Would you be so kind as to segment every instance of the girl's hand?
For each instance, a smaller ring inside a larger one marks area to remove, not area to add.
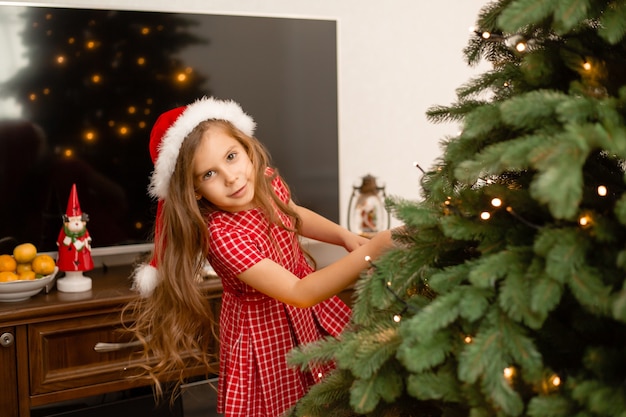
[[[354,233],[350,232],[346,230],[345,236],[343,238],[343,247],[349,252],[351,252],[357,248],[366,244],[369,242],[369,239]]]

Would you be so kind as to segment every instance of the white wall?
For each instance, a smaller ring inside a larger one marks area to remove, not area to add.
[[[34,4],[143,10],[195,12],[221,14],[338,19],[339,136],[341,214],[343,224],[352,187],[363,175],[372,174],[385,184],[388,194],[418,200],[420,172],[413,166],[414,161],[427,169],[441,153],[439,143],[445,136],[457,134],[458,126],[429,124],[424,113],[432,105],[453,103],[456,89],[480,71],[464,64],[462,51],[470,35],[468,28],[474,24],[479,10],[488,0],[441,0],[435,1],[407,0],[376,1],[370,0],[135,0],[69,0],[62,1],[39,0]],[[29,1],[12,1],[11,4],[33,4]]]

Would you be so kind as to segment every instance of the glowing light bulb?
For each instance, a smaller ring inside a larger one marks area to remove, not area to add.
[[[187,79],[187,75],[184,73],[179,73],[178,75],[177,73],[176,80],[179,82],[185,82]]]
[[[464,338],[464,342],[467,344],[473,343],[472,342],[472,338],[471,336],[467,336]]]
[[[579,224],[582,226],[586,226],[590,224],[591,222],[591,217],[587,215],[584,215],[579,218]]]
[[[514,376],[515,375],[515,371],[513,367],[508,367],[503,370],[503,374],[505,378],[506,379],[510,381]]]
[[[528,45],[524,42],[519,42],[515,45],[515,49],[519,52],[523,52],[526,50],[527,46]]]
[[[557,387],[561,385],[561,380],[559,376],[557,375],[553,375],[550,379],[550,383],[555,387]]]
[[[501,199],[496,197],[491,200],[491,203],[493,207],[501,207],[502,203],[502,201]]]
[[[127,111],[128,111],[129,114],[134,114],[136,112],[136,108],[133,106],[129,106]]]
[[[480,218],[483,220],[489,220],[491,216],[492,215],[488,212],[483,212],[480,214]]]
[[[402,316],[399,314],[397,314],[393,316],[393,320],[395,323],[399,323],[402,319]]]
[[[31,93],[30,95],[29,93],[29,100],[32,101],[36,101],[37,99],[37,95],[35,93]]]
[[[121,126],[118,130],[118,132],[122,135],[126,135],[130,132],[129,131],[128,127],[125,126]]]
[[[61,55],[60,55],[56,57],[56,61],[58,64],[62,64],[65,63],[66,59],[65,56]]]
[[[323,373],[319,372],[318,371],[317,377],[321,379],[323,377]]]
[[[483,39],[489,39],[491,36],[490,32],[487,31],[483,31],[481,35]]]
[[[599,196],[603,196],[603,197],[607,195],[608,194],[608,190],[606,186],[602,185],[601,185],[597,187],[597,192]]]
[[[91,131],[86,131],[84,135],[85,140],[89,141],[90,142],[94,140],[96,136],[95,133],[96,132],[89,130]]]
[[[588,62],[586,60],[583,64],[583,69],[585,69],[587,71],[591,70],[591,64]]]
[[[86,48],[89,49],[93,49],[95,46],[96,45],[94,41],[88,41],[86,44]]]
[[[68,148],[66,148],[62,153],[64,157],[69,158],[71,158],[72,157],[74,153],[72,149]]]
[[[371,258],[368,254],[366,257],[365,255],[365,260],[366,262],[370,262],[371,260]]]
[[[102,80],[100,75],[99,74],[95,74],[93,75],[92,75],[91,79],[94,84],[97,84],[101,82]]]
[[[137,60],[137,64],[141,66],[142,65],[144,65],[146,61],[144,57],[139,57]]]
[[[50,88],[44,88],[42,92],[43,92],[44,95],[49,95],[50,93]]]
[[[146,27],[145,27],[141,29],[141,34],[144,35],[148,35],[150,32],[150,28]]]

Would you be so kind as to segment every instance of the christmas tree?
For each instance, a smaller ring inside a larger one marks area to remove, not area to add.
[[[625,183],[626,135],[626,1],[587,0],[504,0],[488,3],[479,14],[476,28],[464,52],[470,66],[487,59],[492,68],[459,88],[457,103],[430,108],[428,115],[435,122],[458,121],[462,127],[460,135],[443,140],[441,158],[422,176],[419,202],[395,198],[389,206],[406,227],[397,233],[398,247],[376,262],[358,284],[351,325],[340,340],[329,339],[297,349],[290,356],[290,363],[304,367],[311,361],[336,360],[337,370],[312,389],[292,412],[299,416],[528,416],[539,417],[626,416],[626,187]]]

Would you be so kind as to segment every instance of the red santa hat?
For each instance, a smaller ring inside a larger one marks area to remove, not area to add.
[[[188,105],[172,109],[159,116],[152,129],[150,137],[149,150],[154,166],[149,186],[149,194],[158,199],[157,212],[155,226],[155,240],[160,232],[160,220],[163,200],[167,199],[168,186],[173,173],[182,143],[198,124],[207,120],[224,120],[229,122],[236,128],[248,136],[253,136],[256,124],[252,118],[244,112],[238,103],[230,100],[221,100],[210,97],[205,97]],[[150,264],[142,264],[135,270],[133,288],[143,296],[149,296],[158,284],[157,268],[158,260],[158,254],[154,253]]]
[[[66,211],[66,217],[82,216],[82,212],[80,206],[77,193],[77,188],[75,182],[72,186],[68,200]]]

